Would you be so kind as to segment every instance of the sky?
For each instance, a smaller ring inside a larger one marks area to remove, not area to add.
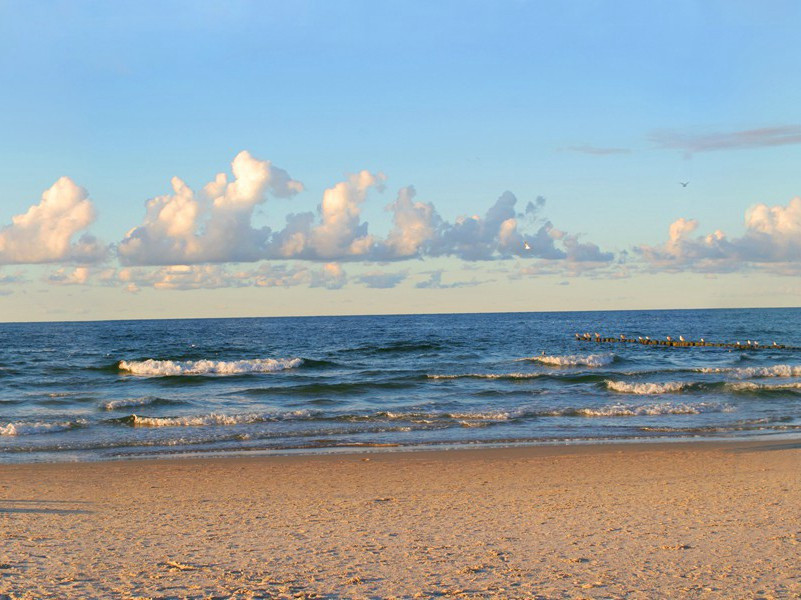
[[[329,1],[0,1],[0,321],[781,306],[801,306],[801,91],[800,4],[789,1],[541,2],[523,0],[407,2]]]

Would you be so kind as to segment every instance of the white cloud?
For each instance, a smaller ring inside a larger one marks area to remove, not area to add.
[[[71,270],[69,269],[61,268],[49,275],[47,281],[50,283],[58,285],[84,285],[89,281],[90,271],[87,267],[78,267]]]
[[[393,212],[393,228],[390,232],[386,241],[387,255],[393,258],[407,258],[421,255],[426,249],[427,244],[431,242],[435,237],[442,221],[432,204],[415,201],[416,191],[412,185],[400,189],[396,201],[386,208]]]
[[[322,201],[319,207],[320,219],[315,226],[313,213],[304,213],[289,215],[285,229],[274,235],[271,256],[278,258],[297,258],[313,260],[339,260],[370,259],[374,252],[377,240],[367,232],[368,224],[360,222],[361,206],[371,189],[383,190],[386,177],[382,173],[374,174],[367,171],[361,171],[325,190]]]
[[[130,231],[119,245],[118,250],[121,262],[132,265],[162,265],[254,261],[266,257],[270,238],[270,228],[253,228],[251,221],[255,207],[265,201],[268,191],[275,197],[289,197],[303,190],[303,185],[289,176],[287,172],[253,156],[247,150],[238,154],[231,163],[233,180],[223,173],[219,174],[197,194],[177,176],[172,179],[173,193],[148,200],[145,222]]]
[[[95,211],[86,191],[67,177],[61,177],[53,186],[43,193],[41,202],[30,207],[26,213],[13,216],[11,225],[0,228],[0,264],[17,264],[67,262],[89,263],[103,259],[107,250],[93,237],[86,232],[76,242],[75,237],[95,220]]]
[[[790,265],[801,260],[801,198],[794,198],[786,206],[758,204],[747,211],[745,217],[745,235],[730,239],[720,229],[706,235],[694,235],[699,225],[696,220],[680,218],[670,225],[666,242],[659,246],[640,246],[637,250],[653,268],[668,270],[694,270],[708,272],[723,272],[760,265],[776,272],[796,272]]]

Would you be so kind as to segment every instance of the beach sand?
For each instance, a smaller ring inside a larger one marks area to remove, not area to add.
[[[506,598],[801,598],[801,442],[753,443],[633,444],[281,457],[249,457],[0,466],[0,598],[270,598],[274,597],[403,598],[440,596]]]

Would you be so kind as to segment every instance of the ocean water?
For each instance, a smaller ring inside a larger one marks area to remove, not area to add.
[[[78,323],[0,324],[0,462],[66,461],[232,453],[330,452],[355,449],[445,447],[485,444],[527,444],[793,436],[801,434],[801,351],[789,349],[680,348],[576,341],[574,333],[701,339],[801,346],[801,309],[642,311],[134,321]]]

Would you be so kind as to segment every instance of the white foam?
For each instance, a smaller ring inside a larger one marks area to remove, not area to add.
[[[715,403],[703,403],[685,403],[679,404],[667,403],[636,405],[616,404],[593,408],[567,409],[560,411],[555,411],[549,416],[571,416],[575,415],[591,417],[651,416],[668,415],[692,415],[710,412],[729,412],[735,409],[728,406]]]
[[[43,422],[9,422],[5,425],[0,425],[0,436],[11,436],[30,435],[44,433],[50,433],[64,431],[86,423],[83,419],[75,422],[49,423]]]
[[[801,377],[801,366],[795,365],[776,365],[767,367],[754,367],[736,368],[730,367],[704,368],[698,369],[699,372],[706,373],[725,373],[729,374],[733,377],[741,379],[773,377]]]
[[[639,395],[653,395],[679,392],[693,384],[682,382],[674,382],[654,383],[646,382],[632,383],[621,381],[606,380],[605,383],[608,389],[621,393],[625,393]]]
[[[272,372],[299,367],[303,362],[301,358],[281,359],[268,359],[260,359],[229,361],[199,360],[195,361],[179,361],[150,359],[142,361],[120,361],[118,369],[138,375],[165,376],[210,374],[227,375],[236,374]]]
[[[492,379],[527,379],[540,377],[543,375],[539,373],[518,373],[503,373],[499,374],[489,373],[476,373],[454,374],[429,374],[425,376],[430,379],[450,379],[469,378]]]
[[[111,411],[122,408],[151,405],[159,399],[152,397],[146,397],[144,398],[138,398],[119,400],[106,402],[103,406],[104,410]]]
[[[230,415],[215,413],[177,417],[147,417],[134,414],[125,421],[136,427],[195,427],[213,425],[234,425],[258,423],[275,420],[307,417],[312,414],[308,411],[301,410],[283,414],[236,414]]]
[[[608,365],[613,362],[615,357],[611,352],[607,354],[573,355],[546,355],[534,356],[523,359],[555,366],[579,366],[600,367]]]
[[[739,382],[727,384],[727,387],[733,391],[755,391],[764,390],[768,391],[777,390],[801,389],[801,382],[786,383],[780,384],[764,384],[753,382],[747,382]]]

